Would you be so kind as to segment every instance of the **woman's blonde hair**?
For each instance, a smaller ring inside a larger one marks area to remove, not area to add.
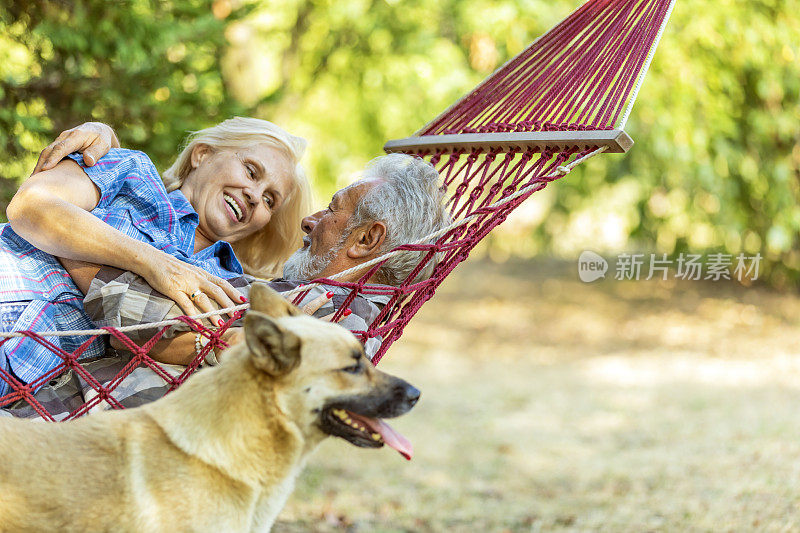
[[[168,192],[178,189],[191,170],[191,152],[199,144],[204,144],[216,149],[238,150],[262,143],[272,146],[288,156],[294,169],[292,176],[294,186],[280,207],[274,211],[269,223],[261,230],[232,244],[237,257],[248,274],[260,277],[271,277],[279,275],[285,262],[292,253],[300,247],[302,235],[300,224],[302,217],[311,212],[311,188],[299,161],[306,149],[306,141],[289,133],[270,122],[254,118],[234,117],[215,126],[194,132],[188,137],[185,147],[174,162],[161,176]]]

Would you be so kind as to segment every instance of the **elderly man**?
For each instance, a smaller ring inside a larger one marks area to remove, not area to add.
[[[286,292],[314,279],[330,277],[348,271],[340,281],[355,281],[364,273],[353,269],[404,243],[415,241],[450,224],[435,168],[420,159],[397,154],[376,158],[366,169],[361,179],[336,193],[326,208],[303,219],[302,230],[306,233],[302,247],[286,262],[283,279],[270,282],[277,291]],[[107,267],[99,269],[83,264],[67,264],[67,268],[79,287],[87,293],[83,304],[90,317],[100,326],[123,326],[155,322],[183,314],[176,304],[153,290],[138,275]],[[38,391],[37,397],[52,414],[66,414],[94,395],[94,390],[78,376],[70,372]],[[178,365],[189,364],[207,340],[182,325],[172,328],[149,354],[157,360]],[[139,367],[112,393],[123,405],[133,406],[153,400],[166,393],[169,386],[149,368]],[[389,299],[386,295],[362,294],[353,301],[339,324],[354,331],[365,331]],[[310,290],[299,305],[317,316],[329,315],[343,304],[350,291],[337,286],[322,285]],[[383,285],[397,285],[408,277],[421,257],[420,252],[405,252],[387,260],[368,282]],[[100,383],[108,382],[131,358],[122,354],[84,364]],[[147,329],[128,334],[139,344],[149,339],[157,330]],[[34,411],[25,405],[16,405],[6,411],[16,416],[34,416]],[[246,295],[252,278],[242,277],[229,281]],[[372,338],[365,341],[366,351],[371,358],[381,345],[379,339]],[[225,340],[232,343],[237,341],[241,330],[235,323],[226,333]],[[418,275],[417,280],[427,278],[435,265],[431,260]],[[215,365],[217,355],[212,349],[205,362]],[[176,375],[184,370],[177,366],[169,370]]]

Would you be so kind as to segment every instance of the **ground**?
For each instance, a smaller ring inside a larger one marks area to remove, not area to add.
[[[424,391],[419,407],[393,424],[415,443],[416,457],[408,463],[390,449],[362,450],[331,438],[315,453],[274,530],[278,532],[313,531],[393,532],[398,531],[798,531],[800,521],[800,296],[732,283],[601,280],[588,285],[578,281],[575,263],[513,261],[502,264],[480,261],[461,265],[426,305],[380,365],[385,370],[404,377]]]

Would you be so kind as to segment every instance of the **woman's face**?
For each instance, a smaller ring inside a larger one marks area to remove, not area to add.
[[[293,188],[292,175],[292,163],[285,153],[267,144],[257,144],[247,148],[238,150],[214,150],[206,145],[199,145],[192,151],[191,160],[193,167],[180,188],[199,216],[199,234],[212,243],[221,240],[235,242],[265,227],[273,214],[283,203]]]

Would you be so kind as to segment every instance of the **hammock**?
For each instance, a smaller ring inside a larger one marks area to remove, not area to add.
[[[455,223],[440,232],[402,246],[358,268],[361,276],[357,282],[336,281],[346,273],[316,281],[348,288],[351,292],[333,319],[337,319],[359,294],[385,294],[391,298],[365,331],[353,331],[363,341],[378,337],[382,343],[372,362],[377,364],[411,319],[453,269],[468,257],[471,250],[522,202],[587,159],[602,152],[625,153],[634,143],[623,130],[674,3],[674,0],[590,0],[483,81],[479,86],[411,137],[387,142],[384,151],[417,155],[430,161],[439,171],[449,196],[448,207]],[[125,328],[58,333],[95,335],[72,353],[65,352],[47,340],[54,332],[15,332],[0,339],[0,346],[12,336],[25,336],[55,352],[64,362],[31,384],[23,384],[0,368],[0,378],[10,385],[11,392],[0,398],[0,407],[24,399],[43,419],[54,419],[33,396],[33,392],[70,368],[97,393],[65,419],[79,417],[104,401],[113,408],[123,407],[110,393],[141,364],[159,374],[173,391],[192,374],[211,349],[226,347],[221,337],[233,320],[216,331],[208,330],[200,321],[206,314],[156,324],[162,329],[141,348],[125,335]],[[179,320],[211,340],[190,365],[175,378],[147,354],[165,331]],[[117,338],[134,356],[124,369],[104,386],[76,362],[95,337],[110,334]],[[419,264],[399,286],[369,285],[367,281],[391,255],[410,251],[419,255]],[[415,282],[417,275],[431,261],[437,261],[430,278]],[[310,285],[294,291],[299,302]]]

